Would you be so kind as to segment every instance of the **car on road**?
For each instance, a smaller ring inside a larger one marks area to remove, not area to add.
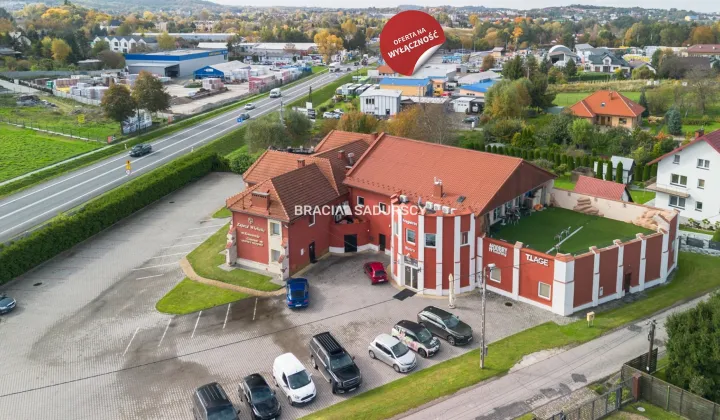
[[[452,346],[467,344],[471,342],[473,338],[472,333],[472,328],[467,324],[463,322],[454,314],[433,306],[428,306],[416,315],[419,324],[425,327],[435,336],[445,339]]]
[[[0,294],[0,314],[6,314],[10,312],[15,309],[17,303],[15,299],[6,295],[7,294]]]
[[[309,304],[309,284],[307,279],[303,278],[291,278],[286,281],[286,288],[287,290],[286,301],[288,308],[294,308],[307,307]]]
[[[256,420],[270,420],[279,417],[281,411],[281,407],[276,397],[276,393],[270,387],[262,375],[255,373],[242,379],[238,388],[238,393],[241,400],[247,403],[252,412],[252,418]]]
[[[310,342],[311,362],[315,369],[321,369],[326,372],[329,377],[333,394],[349,392],[358,388],[362,381],[362,377],[353,357],[343,348],[330,332],[323,332],[312,337]]]
[[[273,367],[273,378],[276,386],[280,388],[288,400],[290,405],[303,404],[311,402],[316,396],[317,392],[315,385],[310,374],[293,353],[286,353],[279,356],[274,360]]]
[[[437,337],[434,337],[430,331],[425,327],[415,322],[407,320],[401,320],[392,328],[391,335],[399,340],[422,357],[425,358],[431,357],[437,353],[440,349],[440,342]]]
[[[238,119],[242,121],[249,120],[251,117],[249,113],[241,113],[238,117]]]
[[[244,107],[245,110],[251,110],[255,109],[255,105],[252,103],[246,103]]]
[[[391,335],[383,333],[379,335],[373,340],[368,349],[369,356],[373,359],[379,360],[393,367],[394,370],[399,373],[407,373],[414,369],[417,365],[417,361],[415,353],[411,352],[407,346]]]
[[[370,280],[372,284],[383,283],[387,283],[387,274],[383,265],[381,262],[374,261],[363,264],[363,270]]]
[[[146,155],[152,152],[152,146],[149,144],[138,144],[134,146],[133,146],[130,151],[129,156],[134,157],[138,157]]]
[[[463,119],[462,122],[467,124],[478,123],[479,119],[477,116],[470,116]]]
[[[339,115],[333,112],[329,111],[323,113],[323,118],[328,119],[339,119],[340,117]]]
[[[271,90],[270,89],[269,97],[272,98],[278,98],[282,96],[281,91],[279,88],[275,88]]]
[[[192,396],[193,410],[193,418],[196,420],[237,420],[238,418],[236,410],[221,385],[216,382],[213,382],[202,386],[196,389]]]

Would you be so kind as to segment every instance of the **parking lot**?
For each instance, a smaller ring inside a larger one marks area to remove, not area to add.
[[[220,382],[247,419],[248,408],[240,404],[236,391],[239,378],[258,371],[269,380],[274,357],[292,351],[310,369],[308,343],[311,335],[330,330],[355,358],[364,378],[360,392],[402,377],[391,368],[368,357],[367,346],[377,334],[387,332],[400,319],[414,320],[417,312],[428,304],[446,308],[447,300],[414,296],[401,301],[392,297],[399,291],[389,284],[371,286],[361,270],[363,262],[380,259],[387,264],[387,257],[369,253],[323,258],[304,274],[311,283],[311,303],[308,309],[292,311],[285,307],[282,297],[248,299],[185,316],[168,316],[154,311],[156,301],[184,277],[176,262],[226,222],[208,218],[240,184],[239,177],[228,174],[213,174],[126,220],[13,283],[0,288],[18,299],[19,308],[0,322],[0,335],[12,345],[0,346],[0,358],[3,362],[0,390],[0,412],[13,414],[14,418],[73,419],[191,419],[189,395],[194,388],[210,381]],[[548,320],[565,321],[547,311],[515,302],[506,307],[507,299],[489,293],[487,309],[487,336],[491,342]],[[283,418],[296,418],[355,395],[333,395],[327,382],[318,372],[314,376],[319,398],[305,407],[292,407],[282,398]],[[479,332],[480,302],[477,293],[458,297],[454,312]],[[471,346],[452,348],[443,341],[440,353],[433,358],[419,361],[419,370],[478,346],[477,338]]]

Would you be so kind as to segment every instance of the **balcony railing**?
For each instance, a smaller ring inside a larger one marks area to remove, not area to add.
[[[664,184],[652,183],[645,188],[652,191],[660,192],[676,196],[683,198],[686,198],[690,196],[687,190],[680,187]]]

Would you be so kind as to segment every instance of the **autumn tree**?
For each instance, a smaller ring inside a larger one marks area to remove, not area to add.
[[[157,38],[158,48],[161,50],[171,50],[175,48],[175,44],[176,42],[175,38],[170,35],[166,32],[162,32]]]
[[[495,118],[520,118],[526,107],[530,105],[531,101],[528,89],[529,83],[526,78],[514,81],[504,80],[497,83],[492,86],[485,95],[485,104],[484,113],[489,116]]]
[[[481,67],[482,71],[486,71],[491,69],[495,67],[496,61],[495,57],[489,54],[484,57],[483,58]]]
[[[350,40],[355,34],[357,31],[357,25],[350,19],[348,19],[342,23],[341,26],[344,36],[346,40]]]
[[[691,44],[714,44],[716,39],[715,34],[713,31],[712,27],[703,25],[693,28],[690,35],[690,40]]]
[[[352,111],[344,114],[340,119],[337,125],[337,130],[361,133],[370,133],[378,131],[378,127],[379,121],[374,116],[363,113],[359,111]]]
[[[128,118],[136,114],[136,104],[129,90],[125,85],[113,84],[109,88],[105,93],[101,102],[101,106],[106,116],[111,119],[121,124]]]
[[[52,40],[51,47],[52,56],[54,60],[60,63],[65,63],[72,50],[66,41],[62,39],[57,38]]]
[[[385,124],[384,130],[393,135],[431,142],[441,144],[448,144],[454,141],[454,129],[452,120],[450,116],[450,111],[441,105],[433,104],[417,104],[395,115],[394,118]]]
[[[119,53],[112,51],[108,50],[104,50],[99,53],[97,57],[103,64],[103,67],[107,69],[121,69],[125,67],[125,59],[123,55]]]
[[[332,56],[343,49],[343,41],[335,35],[330,33],[327,29],[321,29],[314,37],[314,41],[317,45],[318,51],[324,58],[327,63],[331,61]]]
[[[692,95],[696,106],[700,114],[704,115],[708,104],[715,99],[715,98],[720,91],[717,80],[713,77],[714,75],[712,69],[696,68],[689,71],[686,76],[688,80],[688,89]]]
[[[166,91],[162,83],[158,78],[146,71],[141,71],[137,79],[133,88],[132,95],[135,102],[139,108],[144,109],[151,113],[167,110],[170,104],[170,96]]]

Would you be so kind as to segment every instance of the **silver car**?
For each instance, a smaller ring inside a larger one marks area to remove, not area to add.
[[[372,359],[377,359],[393,367],[396,372],[401,373],[407,373],[414,369],[417,365],[417,361],[415,353],[411,352],[408,347],[397,339],[388,334],[381,334],[373,340],[368,349],[369,355]]]

